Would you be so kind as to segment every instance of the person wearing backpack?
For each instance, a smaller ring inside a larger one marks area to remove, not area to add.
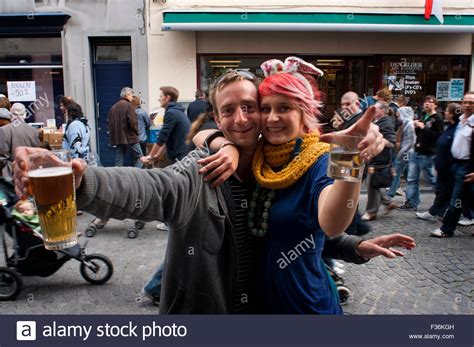
[[[64,132],[62,148],[70,151],[73,159],[80,158],[88,160],[90,149],[90,129],[88,125],[87,120],[84,116],[80,105],[73,102],[66,106],[65,115],[69,118]]]

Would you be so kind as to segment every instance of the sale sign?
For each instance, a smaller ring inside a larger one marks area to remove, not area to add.
[[[7,82],[8,97],[10,101],[36,101],[36,88],[35,81],[15,81],[13,82]]]

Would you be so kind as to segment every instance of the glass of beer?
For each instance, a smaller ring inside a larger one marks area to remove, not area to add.
[[[351,182],[359,182],[361,181],[364,169],[364,163],[360,156],[360,151],[358,148],[359,143],[362,141],[363,137],[359,136],[341,135],[337,135],[331,145],[329,156],[329,160],[327,172],[327,176],[336,179]]]
[[[56,151],[47,151],[29,156],[29,169],[28,174],[31,184],[32,191],[39,217],[45,248],[51,250],[57,250],[69,248],[77,244],[76,220],[77,216],[75,188],[72,166],[72,160],[69,151],[61,150]]]

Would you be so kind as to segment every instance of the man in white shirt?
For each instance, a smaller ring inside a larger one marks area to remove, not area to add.
[[[469,204],[470,196],[469,192],[473,185],[465,181],[468,174],[472,172],[472,137],[474,126],[474,92],[469,92],[465,94],[462,103],[462,108],[463,114],[461,117],[455,133],[453,143],[451,148],[451,152],[453,159],[452,171],[454,179],[454,185],[450,205],[443,219],[443,225],[438,229],[432,232],[430,236],[437,237],[449,237],[453,236],[457,224],[461,215],[463,208]]]

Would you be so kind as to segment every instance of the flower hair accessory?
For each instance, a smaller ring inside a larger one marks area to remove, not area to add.
[[[272,59],[265,62],[261,64],[261,68],[263,71],[265,77],[267,77],[281,72],[292,73],[306,74],[310,74],[318,76],[323,76],[324,72],[313,65],[307,62],[300,58],[292,56],[286,58],[284,63],[277,59]]]

